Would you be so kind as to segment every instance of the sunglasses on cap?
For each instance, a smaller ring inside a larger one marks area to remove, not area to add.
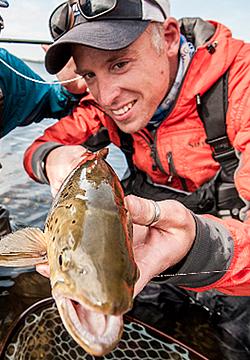
[[[110,12],[118,6],[119,0],[70,0],[65,2],[60,5],[54,10],[50,16],[49,21],[49,27],[52,38],[56,40],[62,36],[66,33],[73,27],[74,21],[74,12],[72,6],[77,5],[79,13],[87,20],[91,20]],[[160,5],[154,0],[147,0],[152,4],[156,5],[162,12],[165,18],[167,17],[164,11]]]
[[[74,21],[74,12],[72,8],[73,5],[76,4],[81,15],[88,20],[95,18],[108,12],[114,9],[117,3],[117,0],[76,0],[74,1],[70,0],[59,5],[52,13],[49,19],[49,26],[52,38],[55,40],[63,35],[73,27]]]
[[[4,0],[0,0],[0,7],[2,7],[7,8],[9,5],[8,1]]]

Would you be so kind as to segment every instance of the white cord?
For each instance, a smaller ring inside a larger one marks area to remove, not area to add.
[[[32,78],[29,77],[19,72],[8,64],[1,58],[0,57],[0,61],[7,67],[15,73],[20,76],[26,79],[37,83],[46,84],[64,84],[78,80],[82,78],[81,76],[78,76],[75,78],[63,81],[52,81],[50,82],[39,80]]]

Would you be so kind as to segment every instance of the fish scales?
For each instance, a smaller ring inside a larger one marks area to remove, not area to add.
[[[138,278],[138,271],[133,257],[132,244],[132,224],[124,204],[124,196],[121,185],[115,173],[105,159],[108,153],[106,149],[95,154],[88,154],[81,164],[67,177],[53,201],[44,226],[44,233],[35,229],[35,238],[41,249],[41,242],[46,245],[47,256],[50,266],[50,273],[52,293],[57,305],[62,320],[66,328],[72,336],[85,350],[94,355],[101,356],[111,351],[116,345],[120,339],[123,327],[122,315],[132,308],[134,285]],[[19,245],[25,255],[25,250],[19,237],[24,237],[23,243],[27,243],[27,233],[32,233],[33,229],[29,228],[20,230],[4,237],[0,242],[0,266],[19,266],[16,258],[9,260],[6,254],[6,246],[11,250],[11,243],[15,244],[15,238],[19,238]],[[38,255],[34,253],[34,264],[38,264]],[[1,243],[5,250],[4,256],[1,258]],[[45,262],[43,252],[40,262]],[[19,253],[20,261],[23,264]]]

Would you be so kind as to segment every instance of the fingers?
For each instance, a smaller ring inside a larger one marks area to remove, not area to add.
[[[47,44],[42,44],[41,46],[44,51],[47,52],[47,51],[49,47],[49,45]]]
[[[53,199],[54,198],[59,190],[61,185],[63,181],[63,178],[61,182],[59,181],[54,182],[50,184],[50,188]]]
[[[46,171],[47,176],[51,186],[51,192],[53,197],[55,196],[61,185],[64,180],[73,169],[83,160],[86,155],[86,149],[79,145],[74,146],[61,146],[54,149],[47,156],[45,165]]]
[[[74,81],[67,82],[63,84],[64,88],[69,92],[75,94],[83,94],[87,91],[87,86],[84,79],[80,76],[77,76],[75,72],[76,68],[76,66],[73,57],[71,57],[67,64],[64,67],[61,71],[56,74],[57,77],[60,82],[63,82],[74,79]]]
[[[36,265],[36,271],[40,274],[45,277],[50,278],[50,269],[49,264],[39,264],[41,265]]]
[[[130,195],[126,197],[126,205],[130,214],[133,223],[135,224],[148,226],[149,225],[155,220],[156,216],[156,208],[153,202],[142,198],[136,197],[132,195]],[[160,209],[159,202],[158,204],[158,205]]]
[[[130,195],[126,197],[126,205],[131,217],[133,223],[136,224],[147,226],[151,225],[155,227],[160,228],[167,231],[172,230],[181,230],[186,231],[188,227],[192,232],[195,237],[196,226],[193,217],[187,208],[179,202],[174,200],[165,200],[157,202],[160,212],[157,223],[154,221],[157,215],[157,209],[152,201],[134,196],[135,195]]]
[[[76,70],[76,66],[73,57],[71,57],[67,64],[64,67],[61,71],[56,74],[57,78],[58,78],[59,82],[62,82],[65,89],[67,91],[73,94],[80,95],[78,94],[83,94],[87,91],[87,86],[85,80],[81,77],[76,75],[75,70]],[[41,46],[44,51],[47,52],[50,46],[50,45],[46,44],[42,44]],[[73,80],[74,78],[74,81],[70,81],[68,80]]]
[[[134,290],[134,298],[141,292],[146,285],[151,279],[145,279],[141,277],[140,278],[135,285]]]

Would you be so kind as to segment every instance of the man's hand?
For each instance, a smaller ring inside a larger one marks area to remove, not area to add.
[[[165,270],[169,267],[174,265],[181,261],[190,250],[196,235],[196,225],[193,217],[189,211],[179,202],[172,200],[166,200],[158,202],[161,212],[159,220],[150,226],[146,226],[151,223],[155,216],[155,207],[151,201],[130,195],[126,197],[126,205],[131,216],[134,227],[134,231],[133,244],[135,260],[140,271],[140,277],[135,287],[135,296],[141,291],[148,281]]]
[[[50,278],[50,268],[49,264],[38,264],[40,265],[36,265],[36,271],[41,274],[41,275],[45,277]]]
[[[70,172],[84,159],[84,155],[86,155],[86,148],[80,145],[74,146],[61,146],[51,151],[46,158],[46,162],[45,167],[47,176],[50,183],[51,191],[53,197],[55,196],[59,189],[62,183]]]
[[[76,67],[76,66],[72,56],[71,58],[61,71],[58,73],[56,75],[59,81],[61,82],[77,78],[78,76],[78,79],[64,84],[63,85],[66,90],[67,91],[73,94],[82,94],[86,91],[87,87],[85,81],[82,77],[76,75],[75,71]],[[44,44],[43,43],[42,47],[45,52],[48,50],[49,46],[50,45]]]

